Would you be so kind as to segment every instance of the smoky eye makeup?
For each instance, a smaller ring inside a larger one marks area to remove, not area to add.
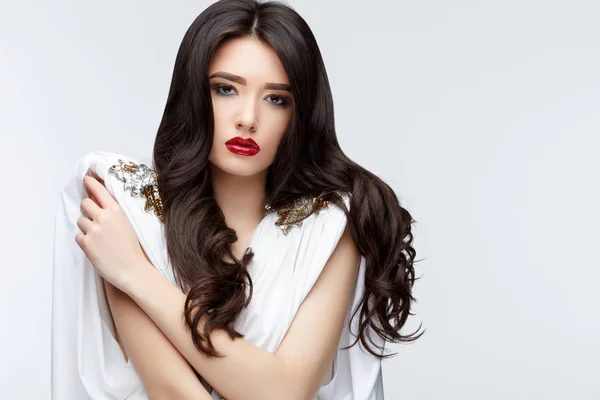
[[[274,93],[270,93],[264,98],[267,102],[276,107],[285,107],[289,106],[292,102],[291,98],[288,96]],[[213,83],[209,85],[213,92],[218,95],[228,97],[226,96],[231,96],[237,93],[236,89],[233,85],[226,83]]]
[[[290,98],[287,96],[276,94],[269,94],[265,99],[269,102],[275,106],[284,107],[288,106],[292,103],[291,102]],[[276,99],[273,101],[271,100]]]
[[[210,85],[211,90],[215,92],[216,94],[225,96],[229,96],[236,92],[236,91],[235,87],[230,84],[222,83],[215,83]]]

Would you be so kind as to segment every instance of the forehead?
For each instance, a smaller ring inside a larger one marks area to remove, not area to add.
[[[252,81],[258,82],[289,83],[287,75],[275,51],[269,45],[254,38],[248,37],[240,37],[226,40],[218,47],[209,64],[209,75],[218,71],[222,71],[241,76],[247,79],[250,85]]]

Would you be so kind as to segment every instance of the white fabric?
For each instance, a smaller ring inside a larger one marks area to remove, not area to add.
[[[52,322],[52,398],[58,400],[106,399],[135,400],[148,398],[131,362],[125,362],[121,349],[114,337],[114,329],[103,289],[101,278],[73,238],[79,232],[76,222],[81,213],[79,206],[86,195],[81,178],[91,169],[104,181],[107,188],[127,214],[143,247],[154,266],[174,284],[173,271],[168,262],[163,225],[153,212],[144,210],[145,198],[133,196],[123,189],[123,183],[108,173],[109,167],[118,163],[118,158],[139,163],[131,157],[108,152],[91,152],[81,158],[77,166],[77,173],[60,193],[55,223]],[[293,227],[286,236],[273,224],[278,217],[275,213],[266,215],[253,233],[250,244],[255,256],[248,268],[254,284],[252,302],[236,319],[236,329],[245,335],[245,339],[271,353],[276,351],[302,302],[314,284],[342,234],[347,221],[344,212],[333,203],[327,208],[305,219],[302,226]],[[367,352],[360,343],[347,350],[338,350],[334,364],[336,373],[320,389],[317,400],[383,400],[381,361]],[[348,310],[345,327],[338,347],[344,347],[353,342],[357,327],[357,317],[350,333],[348,324],[351,310],[357,305],[363,292],[365,261],[362,257],[352,309]],[[380,347],[385,343],[377,336],[371,335]],[[213,390],[213,398],[218,399],[218,394]]]

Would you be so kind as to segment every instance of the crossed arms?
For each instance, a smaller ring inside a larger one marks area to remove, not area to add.
[[[360,257],[347,227],[313,287],[300,307],[285,337],[275,354],[269,353],[240,338],[232,340],[223,330],[212,331],[211,338],[217,351],[226,356],[221,358],[206,357],[195,348],[180,316],[185,295],[153,268],[142,288],[126,294],[105,281],[106,294],[116,328],[117,338],[125,356],[130,359],[151,400],[174,399],[213,399],[196,375],[195,370],[229,400],[277,399],[296,400],[314,399],[329,370],[335,355],[348,308],[356,286]]]

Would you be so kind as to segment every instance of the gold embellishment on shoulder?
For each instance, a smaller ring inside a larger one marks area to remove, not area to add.
[[[286,234],[295,226],[302,227],[302,221],[314,213],[317,214],[323,209],[328,207],[329,202],[315,197],[302,197],[293,202],[289,206],[285,206],[279,209],[275,210],[268,206],[266,208],[268,212],[278,212],[279,218],[274,224],[281,229],[284,234]]]
[[[122,159],[118,159],[119,164],[109,167],[109,173],[114,175],[118,179],[124,182],[124,190],[130,189],[132,196],[143,196],[146,200],[145,207],[145,211],[153,210],[161,222],[164,216],[162,202],[158,190],[155,171],[143,164],[136,164],[131,161],[125,163]]]

